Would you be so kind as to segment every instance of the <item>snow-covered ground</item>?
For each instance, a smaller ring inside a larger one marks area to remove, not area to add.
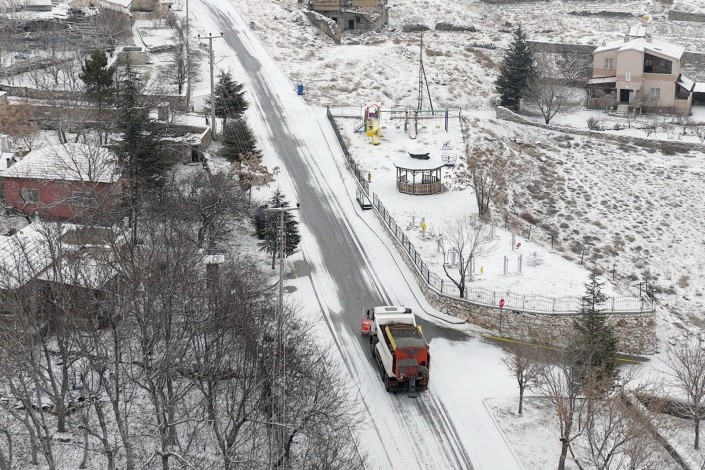
[[[461,191],[462,184],[449,183],[457,191],[438,196],[462,198],[449,204],[423,197],[412,198],[407,206],[393,186],[394,160],[405,156],[405,152],[423,146],[439,152],[447,139],[460,156],[465,144],[476,145],[499,138],[518,153],[523,169],[511,197],[514,213],[530,212],[543,224],[558,230],[556,251],[573,260],[570,268],[557,264],[564,285],[554,285],[555,279],[541,279],[541,267],[522,276],[497,276],[492,283],[504,282],[508,289],[545,289],[546,293],[567,290],[579,295],[586,271],[576,265],[581,255],[576,246],[587,246],[586,262],[602,262],[608,276],[613,266],[621,283],[608,289],[634,288],[646,276],[675,290],[663,303],[677,310],[659,309],[659,334],[665,338],[673,334],[673,324],[689,328],[699,323],[700,304],[691,305],[691,301],[701,299],[701,285],[680,280],[684,274],[692,280],[701,278],[703,252],[698,234],[703,231],[696,206],[703,190],[698,168],[702,166],[702,155],[664,155],[645,149],[574,137],[496,120],[493,112],[472,112],[468,110],[491,108],[493,65],[501,56],[501,51],[467,45],[471,43],[507,44],[510,28],[500,27],[499,15],[484,12],[494,8],[475,1],[464,7],[479,10],[462,16],[444,10],[461,6],[426,1],[423,11],[459,23],[473,19],[485,29],[476,34],[427,32],[425,62],[435,106],[463,107],[466,123],[472,130],[466,143],[451,124],[450,136],[422,132],[414,143],[392,126],[383,131],[382,144],[375,149],[363,136],[352,132],[352,121],[342,128],[355,157],[372,173],[372,187],[402,225],[425,216],[429,222],[477,211],[471,187]],[[338,47],[302,18],[295,3],[252,0],[237,3],[246,20],[257,23],[256,33],[292,81],[278,84],[293,91],[293,83],[304,82],[307,103],[361,108],[369,100],[381,100],[386,107],[401,103],[415,107],[418,63],[417,35],[400,33],[400,25],[416,21],[420,16],[404,16],[413,6],[392,2],[390,30],[384,32],[350,36]],[[475,341],[466,346],[435,341],[431,345],[438,363],[450,362],[453,368],[437,368],[433,379],[454,384],[438,393],[451,393],[444,402],[458,403],[458,422],[472,417],[485,397],[503,397],[509,401],[516,392],[493,347]],[[631,22],[569,16],[556,17],[549,11],[560,2],[531,3],[534,14],[522,24],[539,37],[542,23],[559,29],[552,40],[596,42],[609,35],[618,36]],[[561,256],[551,255],[549,239],[540,231],[531,235],[542,243],[535,247],[520,236],[527,257],[536,252],[545,263],[563,263]],[[705,25],[680,23],[658,24],[657,31],[668,30],[696,45]],[[472,377],[483,376],[483,380],[460,380],[449,371],[467,369],[475,357],[485,357]],[[406,233],[418,240],[419,248],[432,260],[436,251],[434,243],[420,238],[416,227]],[[526,5],[508,5],[504,22],[521,17]],[[619,9],[646,12],[646,2],[625,2]],[[577,9],[604,8],[604,3],[559,4]],[[565,124],[585,123],[586,117],[568,115]],[[362,439],[374,455],[376,442],[368,435]],[[537,448],[528,455],[529,462],[538,459],[544,452]],[[265,151],[266,165],[279,166],[272,154]],[[494,264],[490,259],[482,265],[491,279]],[[205,77],[193,94],[207,94]],[[307,306],[307,290],[299,288],[300,302]],[[233,67],[226,59],[219,59],[219,69]],[[536,429],[527,427],[523,440]],[[432,24],[433,18],[424,16],[424,23]],[[541,432],[549,436],[550,426]]]
[[[617,37],[644,12],[654,15],[659,36],[688,42],[687,49],[702,49],[705,24],[665,21],[667,7],[660,2],[624,1],[617,8],[602,2],[530,2],[531,15],[526,15],[527,3],[510,4],[501,8],[480,2],[450,3],[433,0],[421,2],[390,2],[390,27],[383,32],[347,36],[339,47],[305,21],[294,1],[240,0],[236,7],[257,26],[256,32],[291,80],[278,85],[293,92],[293,82],[306,84],[306,100],[314,105],[361,106],[372,100],[415,107],[418,72],[418,35],[400,32],[404,24],[447,22],[478,27],[475,33],[428,32],[424,37],[425,63],[435,107],[462,107],[466,126],[472,129],[466,142],[452,121],[449,136],[432,128],[422,131],[415,143],[391,125],[383,133],[382,145],[373,148],[362,136],[343,126],[354,155],[372,174],[372,187],[402,226],[413,226],[405,232],[432,265],[439,266],[435,242],[419,237],[418,220],[422,216],[434,230],[442,220],[477,212],[471,187],[449,174],[448,184],[453,190],[435,197],[398,195],[393,183],[395,159],[406,157],[405,152],[423,145],[438,153],[447,139],[460,157],[466,145],[482,145],[499,139],[516,151],[522,170],[510,198],[514,214],[529,213],[538,221],[530,241],[519,234],[520,251],[510,249],[510,235],[498,227],[498,251],[476,265],[485,269],[476,284],[515,291],[579,296],[587,271],[577,265],[583,247],[587,247],[586,262],[599,264],[609,275],[613,266],[620,284],[606,287],[612,292],[630,288],[647,277],[659,286],[659,334],[666,339],[676,327],[694,330],[703,324],[702,280],[704,267],[702,200],[705,193],[702,154],[667,155],[647,149],[587,139],[496,120],[491,109],[495,68],[502,51],[488,46],[506,46],[513,25],[521,21],[532,39],[592,43]],[[546,412],[540,412],[531,426],[513,426],[511,411],[515,404],[516,387],[499,360],[499,349],[472,338],[464,344],[435,339],[431,345],[435,360],[434,391],[450,409],[454,422],[467,424],[462,434],[469,444],[485,424],[489,449],[501,448],[501,435],[490,431],[493,424],[482,403],[486,400],[526,469],[554,466],[558,448],[538,446],[558,438]],[[287,281],[296,291],[290,296],[311,319],[320,314],[320,306],[312,302],[314,296],[304,277]],[[499,260],[506,255],[514,258],[524,254],[524,274],[501,275]],[[219,69],[238,70],[236,60],[228,50],[214,41]],[[576,11],[597,11],[609,9],[632,13],[635,18],[621,19],[569,14]],[[193,1],[192,35],[213,30],[206,20],[199,24],[198,3]],[[361,439],[373,456],[383,452],[370,429]],[[577,114],[556,117],[556,123],[583,124],[587,117]],[[194,95],[203,96],[209,90],[205,65]],[[551,252],[543,225],[558,231],[555,253]],[[273,168],[282,165],[266,145],[264,163]],[[277,181],[291,198],[295,197],[283,173]],[[487,448],[478,458],[493,469]],[[536,448],[521,444],[538,435]],[[533,266],[527,261],[532,256],[543,261]],[[257,193],[265,198],[274,185]],[[347,198],[354,187],[347,178]],[[474,448],[483,448],[483,442],[474,442]],[[459,380],[457,370],[467,372]]]

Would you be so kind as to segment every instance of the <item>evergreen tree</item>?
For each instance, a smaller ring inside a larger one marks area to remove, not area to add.
[[[586,386],[588,381],[593,381],[592,385],[598,389],[603,389],[610,384],[615,372],[617,348],[617,340],[612,328],[607,322],[607,316],[604,311],[604,304],[607,299],[602,290],[603,283],[599,283],[596,272],[592,272],[586,285],[586,292],[582,299],[582,304],[580,318],[575,322],[574,327],[577,335],[574,352],[576,356],[576,362],[582,370],[581,374],[583,382]]]
[[[146,188],[161,185],[166,171],[172,166],[171,149],[163,139],[166,128],[164,124],[149,118],[149,105],[143,102],[143,98],[137,78],[128,65],[125,79],[122,81],[117,104],[118,111],[115,123],[122,134],[117,150],[122,161],[125,174],[133,184],[133,195]]]
[[[241,161],[244,155],[255,154],[259,156],[259,152],[256,147],[256,140],[253,132],[243,117],[240,117],[226,124],[221,135],[222,147],[217,153],[230,161]]]
[[[225,127],[228,118],[240,118],[249,105],[244,97],[243,85],[238,83],[233,80],[230,72],[221,72],[219,79],[214,91],[215,99],[215,115],[223,120],[223,126]]]
[[[107,67],[108,60],[104,51],[100,50],[96,50],[91,53],[90,58],[86,59],[81,68],[81,72],[78,77],[84,82],[86,95],[88,99],[96,103],[101,112],[103,107],[112,104],[115,91],[114,80],[115,66]]]
[[[496,90],[500,96],[500,105],[514,109],[519,109],[520,104],[520,100],[527,92],[532,82],[536,79],[538,74],[532,51],[529,47],[526,36],[520,24],[515,31],[513,39],[505,55],[500,68],[500,73],[495,84]]]
[[[275,269],[275,263],[278,250],[278,242],[277,237],[280,225],[280,218],[282,215],[278,212],[265,211],[262,206],[254,213],[254,224],[257,236],[262,242],[261,246],[264,251],[272,254],[272,269]],[[285,238],[285,256],[290,256],[298,246],[300,239],[300,235],[298,229],[298,222],[290,211],[283,211]],[[284,207],[288,207],[288,203],[278,187],[270,199],[268,205],[273,208]]]

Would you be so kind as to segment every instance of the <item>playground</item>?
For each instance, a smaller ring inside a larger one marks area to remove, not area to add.
[[[453,286],[444,273],[444,263],[451,273],[457,273],[456,259],[443,259],[436,239],[446,222],[478,215],[477,204],[466,161],[460,111],[456,110],[417,111],[391,107],[386,109],[382,103],[376,103],[371,124],[365,122],[370,116],[370,105],[358,108],[330,108],[339,131],[353,159],[369,183],[370,199],[374,195],[384,206],[431,272],[444,282],[444,287],[452,294]],[[496,291],[504,296],[541,294],[547,297],[581,296],[588,270],[566,259],[546,246],[533,243],[498,226],[493,228],[494,250],[474,260],[469,288]],[[607,284],[604,293],[609,296],[619,295]],[[432,187],[439,189],[433,192],[424,188]]]

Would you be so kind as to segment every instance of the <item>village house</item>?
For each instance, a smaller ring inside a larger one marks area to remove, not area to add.
[[[69,143],[67,144],[45,146],[30,152],[3,172],[1,180],[5,207],[27,215],[37,214],[43,218],[68,221],[95,221],[99,218],[106,222],[119,217],[116,210],[120,201],[122,189],[117,159],[113,152],[105,148],[87,144]]]
[[[361,31],[378,30],[387,24],[388,15],[387,10],[387,0],[310,0],[309,5],[310,10],[320,14],[332,20],[343,30],[357,30]]]
[[[690,112],[693,95],[697,84],[682,74],[681,69],[682,65],[681,61],[685,50],[683,46],[652,37],[653,30],[645,19],[643,24],[632,27],[624,39],[603,44],[594,50],[592,77],[587,83],[589,95],[588,107],[614,109],[621,113],[630,110],[658,110],[686,114]]]

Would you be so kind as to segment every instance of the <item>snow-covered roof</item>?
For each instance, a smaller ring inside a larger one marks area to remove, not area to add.
[[[697,82],[692,90],[692,92],[703,93],[705,93],[705,82]]]
[[[678,84],[688,91],[690,91],[694,88],[695,84],[695,82],[686,76],[682,74],[681,73],[676,81],[677,85]]]
[[[3,177],[10,178],[96,182],[110,183],[119,180],[119,171],[117,165],[117,157],[111,150],[101,147],[76,143],[69,143],[61,145],[53,145],[45,146],[30,152],[19,162],[15,164],[4,172]]]
[[[132,0],[101,0],[100,3],[101,7],[124,13],[131,15],[131,10]]]
[[[617,77],[600,77],[598,78],[593,78],[587,81],[586,84],[589,85],[603,84],[610,83],[615,83],[617,79],[615,78]]]
[[[31,224],[11,236],[0,236],[0,289],[11,290],[20,287],[35,278],[49,267],[52,261],[49,245],[46,241],[46,235],[39,225]]]
[[[641,37],[627,41],[612,41],[595,49],[594,53],[612,50],[622,51],[631,50],[635,50],[664,56],[679,60],[682,56],[685,50],[683,46],[666,41],[654,38],[649,39]]]
[[[15,154],[11,152],[0,152],[0,174],[3,174],[5,170],[6,170],[12,165],[8,165],[8,159],[13,165],[16,160]]]

